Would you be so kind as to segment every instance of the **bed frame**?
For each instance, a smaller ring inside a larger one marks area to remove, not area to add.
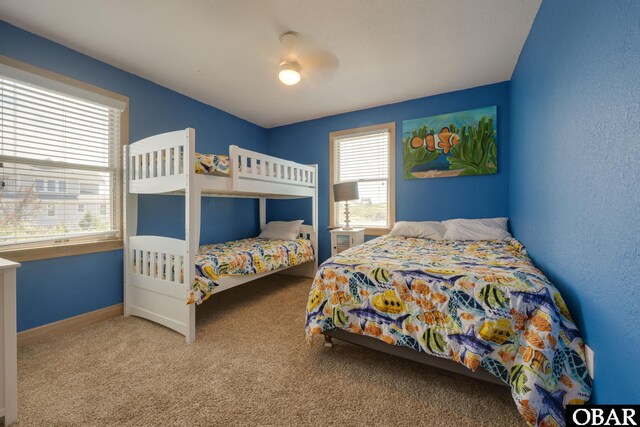
[[[289,268],[253,275],[223,277],[217,281],[216,293],[277,272],[284,272],[313,278],[317,269],[317,165],[308,166],[230,145],[229,150],[231,168],[230,177],[195,174],[195,129],[189,129],[155,135],[124,147],[124,193],[123,197],[124,227],[124,316],[133,315],[151,320],[183,334],[189,343],[195,341],[195,304],[186,304],[188,294],[195,277],[195,259],[200,245],[201,197],[238,197],[259,199],[260,229],[266,225],[266,202],[267,198],[280,199],[310,198],[312,202],[312,225],[301,225],[300,236],[311,241],[316,254],[315,261]],[[185,196],[185,240],[156,236],[137,236],[138,194],[164,194]],[[164,276],[163,271],[171,272]]]
[[[480,380],[507,387],[509,386],[493,375],[480,367],[475,372],[462,365],[451,360],[437,357],[408,348],[389,344],[378,339],[368,336],[355,334],[338,328],[323,332],[326,347],[333,347],[333,339],[336,339],[382,352],[388,354],[437,368],[471,377]]]

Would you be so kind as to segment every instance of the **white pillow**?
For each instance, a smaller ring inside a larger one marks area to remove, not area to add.
[[[511,234],[507,230],[507,224],[508,218],[491,218],[487,219],[457,219],[442,221],[445,227],[444,240],[504,240],[510,238]]]
[[[266,224],[264,228],[258,237],[263,239],[284,240],[294,240],[299,237],[300,227],[304,220],[296,220],[294,221],[272,221]]]
[[[437,240],[442,240],[445,232],[445,227],[441,222],[435,221],[422,221],[418,222],[404,221],[398,221],[394,226],[390,233],[391,236],[409,237],[418,238],[427,238]]]

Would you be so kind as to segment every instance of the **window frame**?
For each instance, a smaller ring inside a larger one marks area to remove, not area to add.
[[[365,227],[365,235],[376,236],[384,235],[389,233],[395,222],[395,163],[396,139],[396,122],[389,122],[381,124],[330,132],[329,137],[330,140],[329,147],[329,226],[331,229],[340,227],[335,218],[335,204],[333,198],[333,187],[335,176],[335,160],[334,155],[335,139],[353,134],[372,133],[387,130],[389,133],[389,147],[388,188],[387,200],[388,206],[388,227]],[[357,224],[350,224],[355,227]]]
[[[116,250],[123,248],[124,217],[122,198],[124,184],[120,181],[117,190],[114,194],[111,202],[114,209],[118,210],[120,217],[120,237],[116,238],[94,237],[85,237],[73,238],[58,242],[38,242],[12,245],[0,250],[0,257],[18,262],[55,258],[76,255]],[[0,54],[0,64],[31,74],[38,79],[46,79],[60,85],[68,86],[97,95],[95,96],[110,98],[124,104],[124,108],[120,114],[120,143],[115,149],[122,151],[122,147],[129,143],[129,98],[123,95],[26,63],[4,56]],[[43,191],[47,192],[47,183],[44,179]],[[122,171],[122,163],[117,168]]]

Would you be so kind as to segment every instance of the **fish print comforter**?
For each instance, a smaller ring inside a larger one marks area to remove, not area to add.
[[[294,240],[276,240],[253,238],[200,246],[199,253],[196,257],[196,278],[187,302],[199,304],[206,300],[213,293],[217,280],[222,276],[245,275],[257,274],[294,266],[315,260],[315,256],[313,246],[310,240],[301,238]]]
[[[228,155],[208,154],[202,154],[195,152],[195,172],[198,174],[205,174],[223,176],[230,176],[230,159]]]
[[[511,386],[513,397],[521,414],[529,425],[564,425],[565,404],[582,404],[590,398],[592,384],[585,365],[584,343],[559,292],[532,263],[523,245],[514,239],[506,241],[442,241],[384,236],[338,254],[321,265],[313,282],[307,306],[306,329],[308,337],[335,328],[380,339],[390,344],[404,346],[439,357],[451,359],[475,371],[480,366]]]

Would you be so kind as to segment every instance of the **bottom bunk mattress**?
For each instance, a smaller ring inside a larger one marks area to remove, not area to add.
[[[506,241],[442,241],[384,236],[338,254],[321,265],[312,284],[307,307],[306,331],[309,337],[336,328],[377,338],[393,345],[405,346],[434,356],[451,359],[473,370],[482,367],[509,385],[519,410],[529,425],[557,423],[564,426],[564,408],[567,403],[579,404],[589,400],[592,384],[585,365],[584,343],[558,291],[532,263],[523,246],[514,239]]]
[[[250,275],[273,271],[291,267],[315,260],[314,248],[310,240],[301,238],[294,240],[277,240],[253,238],[201,246],[196,257],[196,278],[187,302],[199,304],[207,299],[214,291],[218,279],[223,276],[229,276]]]

